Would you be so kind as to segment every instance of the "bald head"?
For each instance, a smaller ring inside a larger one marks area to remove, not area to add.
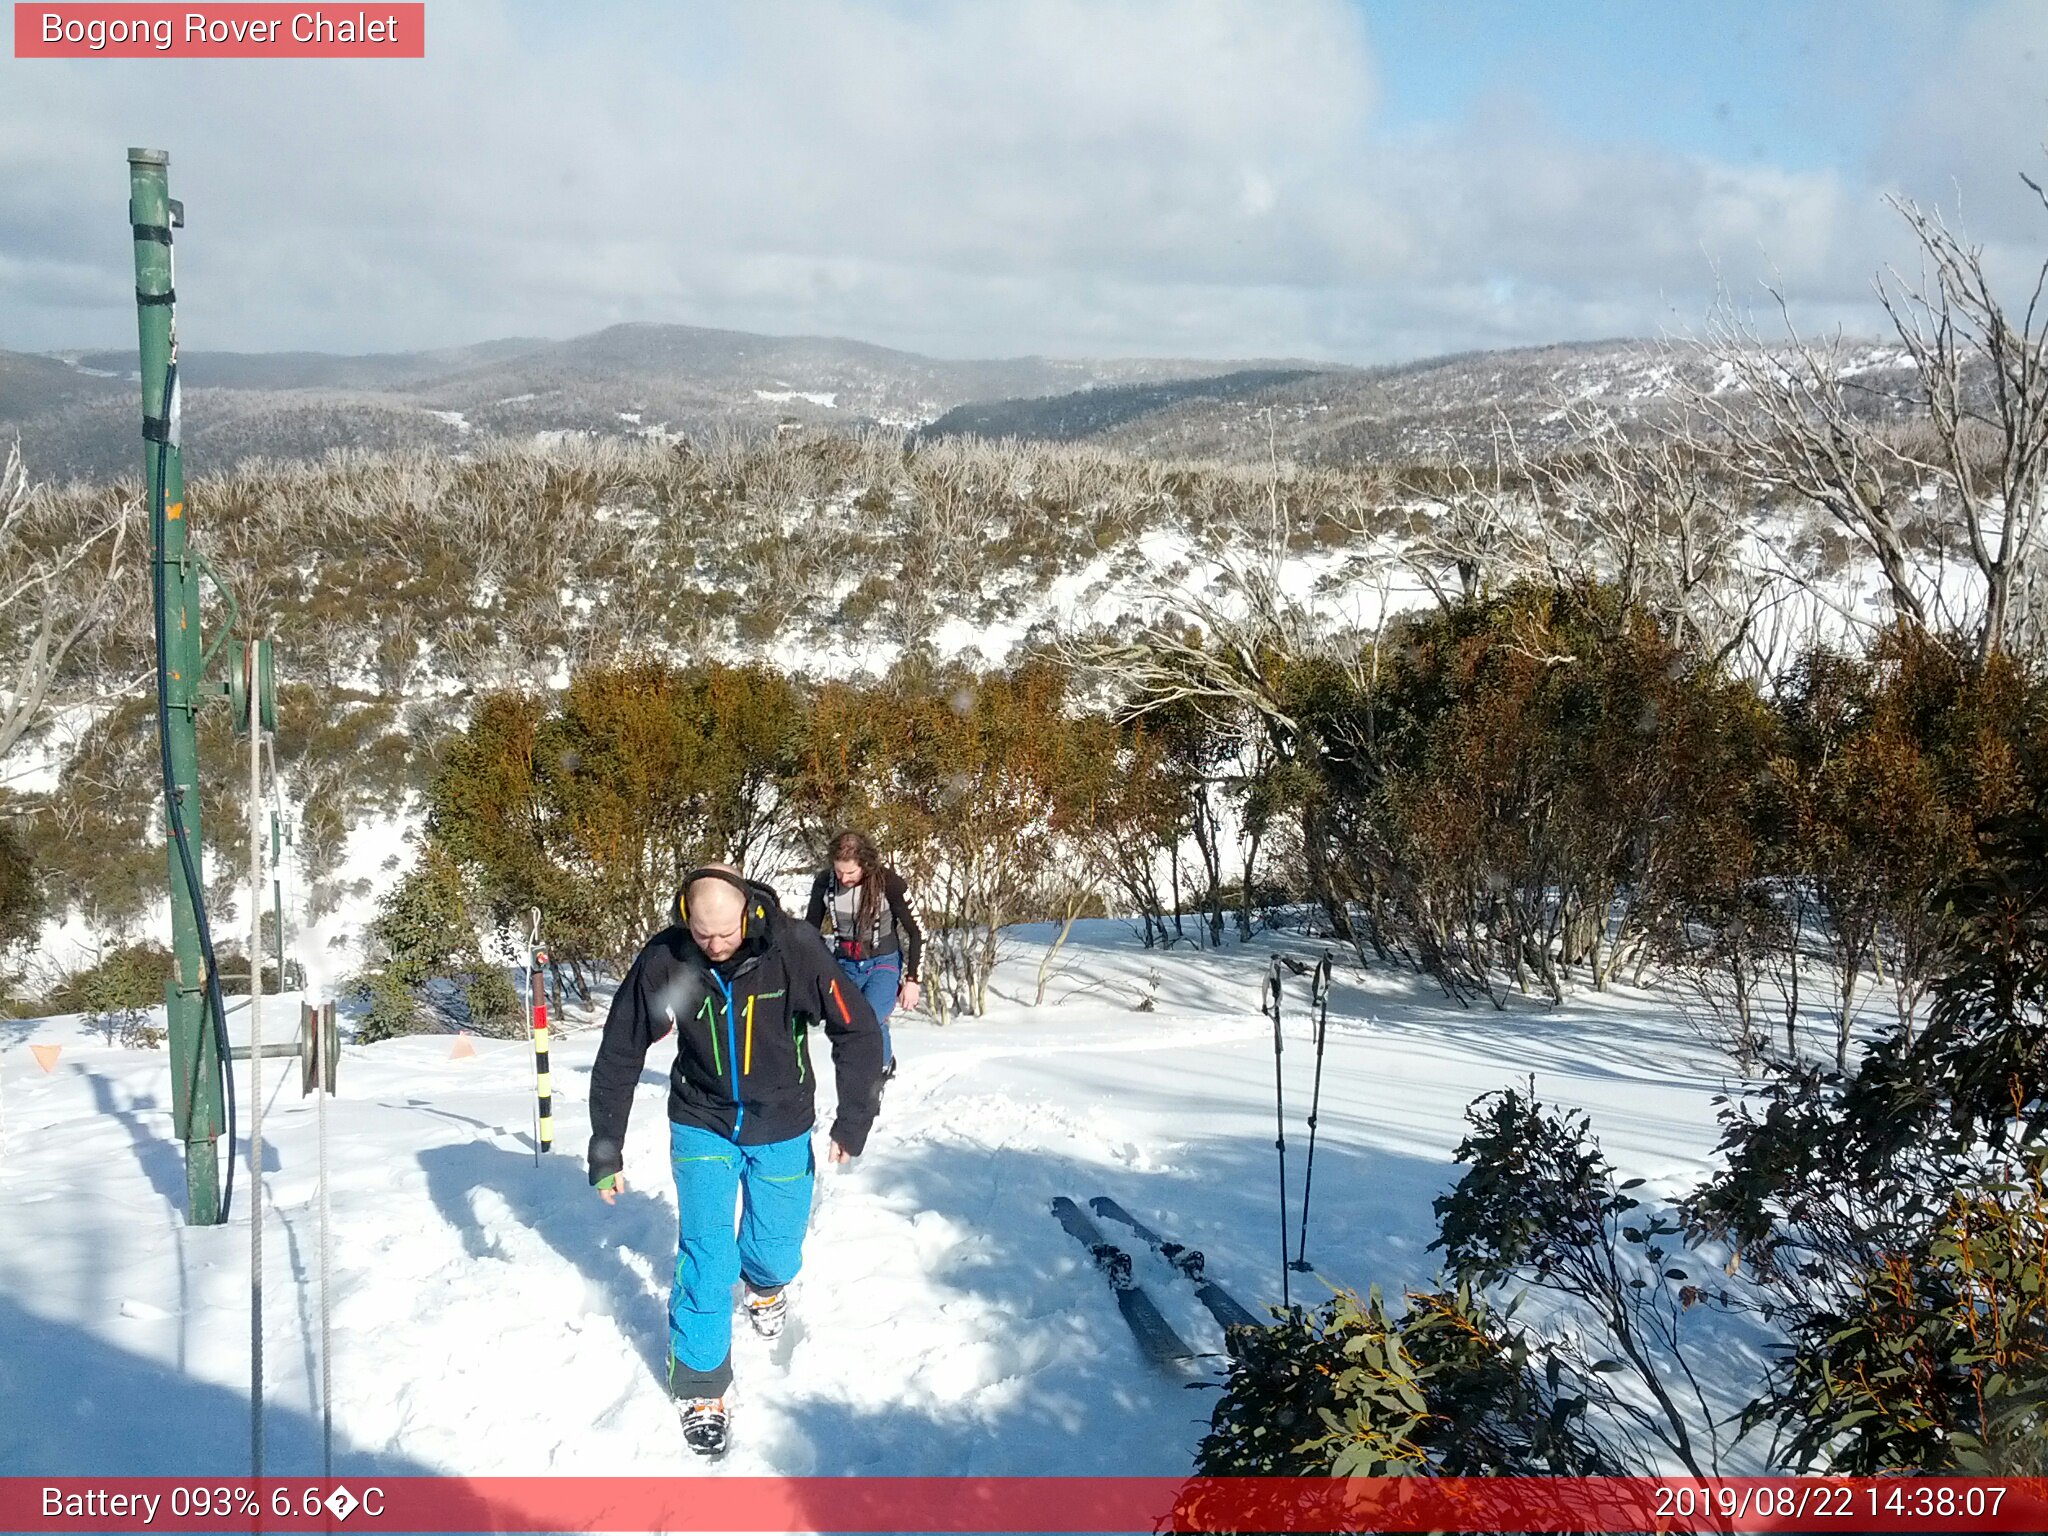
[[[689,930],[694,941],[710,960],[720,962],[730,958],[739,946],[743,935],[746,894],[735,882],[742,878],[737,870],[725,865],[711,865],[703,868],[720,872],[701,874],[686,885],[684,894]]]

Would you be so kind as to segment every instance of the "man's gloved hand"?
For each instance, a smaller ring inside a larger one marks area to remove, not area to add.
[[[606,1205],[615,1205],[617,1195],[625,1190],[626,1185],[622,1170],[616,1173],[607,1175],[598,1181],[595,1187]]]

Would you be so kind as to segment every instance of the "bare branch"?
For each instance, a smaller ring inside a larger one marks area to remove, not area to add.
[[[1920,248],[1920,273],[1910,281],[1888,268],[1875,285],[1910,374],[1905,392],[1873,389],[1861,379],[1883,360],[1850,358],[1838,339],[1820,346],[1798,335],[1782,296],[1773,292],[1786,340],[1769,346],[1724,307],[1701,350],[1718,371],[1712,386],[1690,386],[1689,403],[1723,441],[1726,466],[1769,498],[1792,497],[1817,505],[1882,572],[1895,617],[1939,641],[1984,654],[2038,645],[2044,617],[2037,612],[2048,464],[2048,262],[2041,263],[2016,313],[1996,296],[1980,248],[1967,242],[1937,212],[1891,198]],[[1958,609],[1949,549],[1967,554],[1969,579]]]
[[[0,760],[41,723],[58,695],[58,684],[76,647],[109,613],[124,569],[128,522],[125,508],[114,508],[83,529],[50,530],[37,525],[35,501],[17,443],[12,443],[0,472]]]

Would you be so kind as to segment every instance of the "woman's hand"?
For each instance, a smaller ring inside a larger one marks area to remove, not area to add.
[[[899,985],[898,1006],[906,1010],[914,1010],[917,1006],[921,996],[920,982],[913,978],[906,978]]]

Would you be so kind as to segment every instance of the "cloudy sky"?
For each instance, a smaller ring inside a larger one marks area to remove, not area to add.
[[[2048,7],[2033,0],[1539,4],[1513,0],[961,0],[957,3],[515,4],[430,0],[424,61],[0,60],[0,347],[37,350],[134,342],[125,148],[164,147],[189,223],[179,242],[180,338],[191,349],[395,351],[513,335],[565,337],[627,319],[854,337],[947,356],[1123,354],[1395,360],[1466,349],[1696,329],[1722,286],[1746,301],[1774,282],[1804,325],[1875,331],[1870,279],[1883,263],[1911,261],[1886,194],[1941,204],[2015,278],[2048,253],[2048,216],[2018,175],[2048,176]]]

